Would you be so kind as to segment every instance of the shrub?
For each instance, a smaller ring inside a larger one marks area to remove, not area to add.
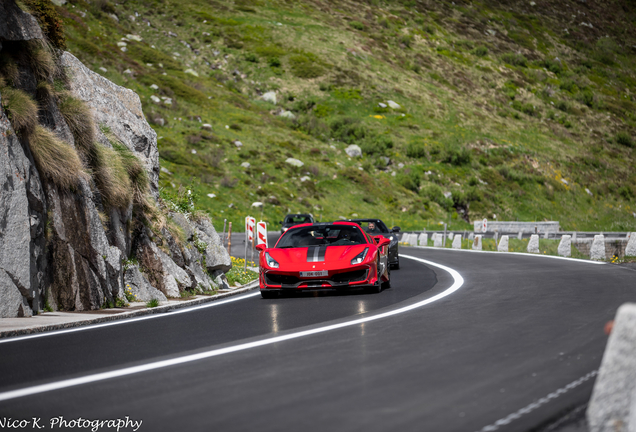
[[[362,23],[358,21],[351,21],[350,24],[350,26],[357,30],[362,31],[365,29],[365,25]]]
[[[145,198],[149,187],[149,182],[147,173],[142,163],[127,147],[120,143],[113,143],[113,148],[120,160],[123,167],[127,174],[132,189],[133,199],[136,204],[147,205]]]
[[[567,91],[571,93],[576,93],[579,89],[579,88],[576,82],[571,79],[566,79],[562,81],[560,85],[560,89]]]
[[[527,67],[527,59],[523,55],[515,53],[507,53],[503,55],[502,55],[501,59],[506,63],[515,66]]]
[[[413,158],[422,158],[426,156],[426,152],[425,147],[422,143],[413,142],[408,144],[406,152],[407,156]]]
[[[451,147],[446,149],[446,153],[443,161],[452,164],[450,165],[460,166],[470,164],[472,159],[471,155],[470,150],[465,147]]]
[[[396,179],[398,183],[405,188],[412,191],[418,193],[419,189],[421,178],[418,172],[414,170],[408,171],[408,173],[406,170],[400,173],[399,173]]]
[[[70,189],[76,186],[79,178],[83,174],[82,169],[82,164],[75,150],[68,144],[60,140],[55,133],[37,124],[29,140],[30,148],[40,175],[44,177],[62,189]]]
[[[310,53],[305,53],[291,56],[289,60],[292,71],[294,75],[300,78],[315,78],[321,76],[325,73],[325,69],[322,65],[318,57]]]
[[[258,63],[258,58],[255,54],[251,53],[247,53],[245,56],[245,60],[249,62],[256,63]]]
[[[345,117],[343,118],[339,118],[333,121],[330,126],[331,128],[331,133],[333,138],[340,140],[348,144],[351,144],[364,139],[367,134],[367,130],[365,126],[361,124],[360,120],[355,118]]]
[[[152,308],[160,306],[158,305],[160,304],[158,299],[154,298],[152,299],[146,303],[146,305],[148,308]]]
[[[386,154],[387,150],[393,147],[393,142],[390,137],[384,136],[377,136],[377,137],[366,139],[361,145],[361,149],[365,154],[374,155],[382,155]]]
[[[22,0],[27,7],[30,13],[35,16],[43,32],[46,36],[54,45],[56,47],[62,50],[66,49],[66,44],[63,23],[53,3],[49,0]]]
[[[279,58],[277,57],[271,57],[268,59],[268,63],[270,67],[279,67],[281,66],[281,62]]]
[[[616,142],[621,145],[632,148],[636,146],[635,145],[634,141],[630,135],[626,132],[622,131],[617,134],[615,138]]]
[[[559,60],[553,59],[547,59],[542,62],[541,61],[541,65],[551,72],[552,72],[558,75],[559,74],[563,71],[563,67],[561,62]]]
[[[568,112],[570,108],[569,104],[565,101],[558,101],[555,105],[556,108],[564,112]]]
[[[22,134],[29,134],[33,131],[37,124],[38,118],[38,109],[37,105],[28,94],[21,90],[7,87],[1,88],[2,98],[2,105],[15,131]]]
[[[593,107],[594,105],[595,100],[594,95],[590,90],[587,90],[582,92],[578,94],[577,100],[582,103],[588,106],[589,107]]]
[[[107,206],[119,208],[124,208],[128,206],[132,199],[132,192],[131,183],[126,170],[118,154],[114,149],[95,143],[91,155],[91,166],[95,183],[102,196],[103,201]]]
[[[486,47],[482,46],[479,46],[477,47],[471,51],[472,54],[479,57],[483,57],[487,55],[488,54],[488,50]]]

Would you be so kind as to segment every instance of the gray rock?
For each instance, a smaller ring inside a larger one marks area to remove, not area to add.
[[[387,105],[381,102],[377,104],[379,105],[378,106],[381,108],[387,108]]]
[[[462,247],[462,236],[458,234],[458,235],[455,236],[452,243],[452,248],[455,249],[461,249]]]
[[[600,234],[601,235],[595,235],[590,251],[590,258],[593,260],[604,260],[606,257],[605,246],[605,242],[604,235]]]
[[[183,231],[185,235],[186,240],[190,241],[194,233],[194,229],[186,217],[182,213],[170,212],[169,216]]]
[[[627,425],[632,426],[630,419],[630,407],[634,405],[634,395],[636,391],[636,342],[636,303],[626,303],[619,308],[615,319],[613,328],[606,347],[587,412],[587,416],[590,432],[630,432],[634,429],[628,429]]]
[[[293,158],[287,158],[285,162],[293,166],[300,167],[301,167],[305,164],[303,162],[297,159]]]
[[[141,272],[137,266],[132,266],[127,268],[124,274],[125,289],[130,288],[133,295],[135,295],[137,301],[147,302],[156,299],[160,301],[167,301],[166,296],[160,291],[152,286]]]
[[[532,253],[540,253],[539,246],[539,235],[537,234],[532,234],[527,247],[527,252]]]
[[[43,39],[44,37],[35,17],[21,10],[14,1],[10,0],[0,1],[0,15],[3,19],[0,19],[0,40],[9,41],[23,41],[35,39]]]
[[[138,95],[131,90],[117,85],[87,68],[76,58],[68,52],[64,52],[59,61],[71,78],[70,83],[72,93],[93,109],[94,118],[97,125],[104,125],[110,128],[113,134],[137,156],[144,164],[149,177],[151,193],[158,198],[158,181],[160,168],[158,159],[157,136],[153,129],[148,125],[142,110],[142,106]]]
[[[242,164],[241,162],[241,167],[246,168],[250,168],[251,164],[248,162],[243,162]]]
[[[209,276],[203,268],[199,261],[195,261],[184,269],[189,274],[192,281],[192,286],[189,288],[195,289],[199,291],[204,291],[212,289],[217,287],[217,284]]]
[[[17,286],[14,284],[12,279],[4,270],[0,269],[0,300],[0,318],[23,317],[30,317],[33,313],[26,300]]]
[[[571,255],[571,236],[569,235],[563,235],[558,246],[558,255],[565,257],[570,257]]]
[[[636,256],[636,232],[632,232],[628,234],[628,241],[625,250],[625,256]]]
[[[509,236],[507,235],[502,235],[498,245],[498,249],[496,249],[500,252],[508,252],[509,250]]]
[[[158,248],[156,244],[150,240],[146,232],[142,231],[136,238],[136,243],[134,247],[135,255],[138,259],[141,266],[144,268],[146,276],[151,285],[158,289],[168,297],[180,297],[180,290],[190,287],[192,283],[191,279],[185,271],[177,266],[169,256]]]
[[[294,115],[291,111],[283,110],[278,115],[283,118],[292,119],[292,120],[296,118],[295,113]]]
[[[362,153],[361,149],[358,145],[352,144],[353,145],[349,145],[345,150],[345,153],[350,157],[361,157]]]
[[[261,97],[264,101],[269,102],[275,104],[277,103],[277,99],[276,94],[274,91],[270,91],[263,94]]]
[[[222,244],[218,234],[210,221],[206,219],[202,219],[202,220],[194,222],[195,231],[200,241],[203,241],[207,245],[204,253],[206,266],[208,273],[212,274],[218,271],[225,273],[231,269],[232,265],[230,257],[227,251]]]
[[[401,107],[400,105],[395,102],[391,100],[388,100],[387,103],[390,108],[395,109],[400,109]]]
[[[482,242],[482,235],[475,235],[474,238],[472,248],[474,250],[482,250],[483,247]]]
[[[0,304],[5,302],[4,294],[8,295],[0,317],[23,316],[31,314],[30,303],[36,311],[41,308],[40,297],[44,289],[44,280],[46,273],[46,264],[44,231],[46,220],[46,202],[37,171],[25,153],[5,113],[0,110],[0,262],[0,270],[12,281],[11,286],[16,288],[25,301],[16,302],[14,289],[8,285],[0,296]],[[19,304],[27,305],[20,308]]]

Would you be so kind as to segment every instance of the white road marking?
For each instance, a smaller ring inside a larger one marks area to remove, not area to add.
[[[176,314],[187,313],[198,310],[226,304],[255,296],[260,295],[260,290],[256,292],[244,295],[239,295],[226,300],[221,300],[215,301],[202,305],[178,309],[163,313],[158,313],[135,318],[125,319],[103,323],[47,332],[39,333],[4,339],[0,339],[0,344],[20,341],[29,339],[45,337],[96,329],[106,327],[125,324],[152,319],[174,316]]]
[[[516,256],[519,255],[523,256],[540,257],[562,260],[584,263],[602,265],[607,264],[606,262],[600,261],[595,261],[575,258],[565,257],[543,254],[539,254],[519,252],[510,252],[488,251],[481,250],[463,249],[443,248],[439,247],[423,246],[408,246],[402,245],[402,247],[411,247],[421,249],[441,250],[463,252],[477,253],[498,254],[503,256],[506,255]]]
[[[353,326],[405,313],[432,303],[442,299],[457,291],[464,284],[464,279],[456,270],[430,261],[407,255],[400,255],[401,257],[414,260],[432,266],[439,268],[450,273],[455,281],[451,286],[439,294],[416,303],[398,309],[363,318],[275,337],[228,347],[146,364],[70,379],[0,393],[0,401],[4,401],[85,384],[121,377],[164,368],[191,362],[282,342]]]
[[[478,432],[490,432],[498,430],[500,426],[505,426],[527,414],[533,411],[552,400],[569,391],[577,387],[597,375],[599,371],[595,370],[582,377],[536,401],[504,418],[498,420],[492,424],[484,427]]]

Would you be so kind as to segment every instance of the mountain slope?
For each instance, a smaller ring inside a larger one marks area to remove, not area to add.
[[[121,3],[74,0],[57,9],[64,22],[68,49],[98,73],[141,94],[145,114],[157,130],[163,171],[160,180],[164,195],[176,195],[181,184],[197,194],[198,204],[217,219],[226,218],[241,226],[247,212],[275,224],[289,211],[310,211],[326,220],[342,217],[380,215],[387,223],[409,228],[436,227],[439,221],[451,222],[452,229],[465,229],[468,221],[483,217],[518,220],[560,220],[564,229],[634,230],[636,226],[634,153],[636,128],[634,3],[626,0],[440,2],[254,1],[128,1]],[[363,157],[348,157],[345,150],[351,143],[362,147]],[[285,162],[292,157],[305,163],[299,168]],[[262,99],[269,92],[275,92],[276,104]],[[250,206],[262,201],[263,209]]]

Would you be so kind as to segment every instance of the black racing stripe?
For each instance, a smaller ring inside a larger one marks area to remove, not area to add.
[[[315,256],[316,258],[316,252],[318,248],[317,246],[309,246],[307,250],[307,262],[314,262],[316,261]]]
[[[319,246],[309,246],[307,250],[307,262],[320,262],[324,261],[327,245],[321,245]]]
[[[317,261],[323,262],[325,259],[325,255],[327,248],[326,244],[318,247],[318,257]]]

